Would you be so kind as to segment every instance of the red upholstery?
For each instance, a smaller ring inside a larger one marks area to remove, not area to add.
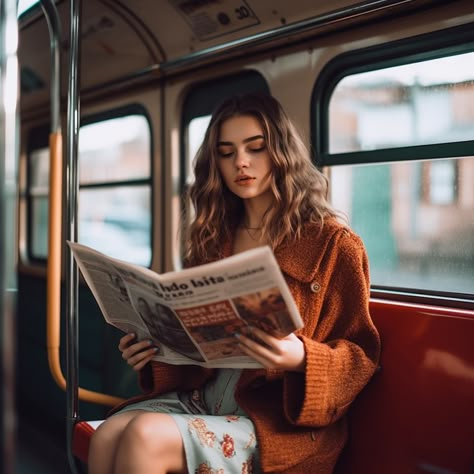
[[[474,353],[472,349],[472,337],[474,329],[474,311],[397,303],[384,301],[371,301],[371,313],[382,339],[381,369],[374,377],[356,400],[350,414],[351,428],[349,442],[341,459],[336,472],[344,474],[393,474],[423,472],[449,472],[463,474],[472,473],[472,441],[474,437],[474,430],[472,401],[474,397]],[[73,438],[73,454],[86,464],[90,438],[102,421],[77,423]]]
[[[87,464],[89,445],[92,435],[97,428],[104,420],[98,421],[83,421],[76,424],[74,430],[73,436],[72,449],[73,455],[83,462]]]

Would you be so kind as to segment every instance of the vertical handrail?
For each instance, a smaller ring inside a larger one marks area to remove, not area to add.
[[[0,470],[6,474],[13,474],[15,467],[15,452],[16,413],[14,400],[15,384],[15,323],[17,280],[16,268],[17,202],[18,139],[19,133],[18,102],[18,35],[17,4],[16,0],[0,0],[0,7],[0,349],[0,405]]]
[[[51,123],[49,141],[50,158],[49,175],[48,226],[47,292],[47,325],[46,332],[48,362],[51,374],[56,382],[62,389],[66,390],[66,382],[61,369],[59,352],[60,348],[60,315],[61,293],[61,257],[62,193],[62,174],[63,170],[60,101],[60,42],[61,32],[60,21],[57,9],[52,0],[41,0],[41,5],[47,21],[50,39],[51,61],[50,87]]]
[[[50,157],[49,182],[49,201],[48,205],[49,219],[48,259],[47,266],[47,340],[48,365],[54,380],[61,389],[67,390],[67,383],[61,368],[60,354],[61,298],[62,219],[63,174],[62,140],[60,104],[60,43],[61,31],[59,15],[53,0],[41,0],[41,5],[47,21],[50,35],[51,61],[51,128],[49,140]],[[121,398],[85,389],[78,387],[79,399],[95,403],[111,406],[121,402]],[[70,340],[76,340],[75,334]],[[70,235],[70,240],[77,237]],[[76,377],[72,376],[72,381]]]
[[[66,191],[67,223],[66,234],[69,241],[77,242],[77,235],[78,157],[78,147],[80,120],[80,102],[79,93],[80,83],[79,79],[80,71],[80,38],[81,0],[70,0],[70,44],[67,121],[68,126],[66,172]],[[78,269],[70,249],[68,247],[66,262],[66,290],[67,294],[66,307],[67,367],[67,443],[69,464],[74,474],[77,470],[76,462],[72,452],[72,447],[74,427],[78,419],[78,394],[79,388],[78,377]]]
[[[53,0],[41,0],[41,5],[47,21],[50,38],[51,60],[51,82],[50,86],[51,108],[51,133],[61,133],[60,93],[60,51],[61,25],[58,10]]]

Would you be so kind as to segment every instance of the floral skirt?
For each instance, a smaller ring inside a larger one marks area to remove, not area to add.
[[[181,433],[185,450],[188,470],[188,474],[256,474],[260,472],[256,437],[253,424],[236,402],[234,396],[234,389],[242,371],[234,369],[218,369],[216,377],[206,384],[202,389],[189,392],[171,392],[155,398],[132,404],[122,409],[119,413],[137,409],[168,414],[174,419]]]

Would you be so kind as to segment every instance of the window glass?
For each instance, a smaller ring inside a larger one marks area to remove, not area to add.
[[[129,115],[122,117],[117,117],[81,126],[79,136],[78,168],[79,172],[78,221],[78,241],[114,257],[146,266],[151,263],[151,228],[152,224],[151,193],[151,143],[150,128],[144,115]],[[36,258],[47,258],[48,229],[49,149],[39,148],[30,152],[29,180],[31,257]]]
[[[39,1],[40,0],[19,0],[18,3],[18,8],[17,13],[18,17],[19,17],[29,10],[38,5]]]
[[[413,150],[399,148],[451,142],[461,144],[474,139],[474,52],[345,76],[336,86],[329,101],[328,154],[359,152],[357,159],[360,164],[331,166],[329,170],[332,204],[346,214],[350,224],[363,239],[369,254],[372,286],[421,292],[432,291],[473,295],[474,267],[474,159],[471,151],[458,158],[440,157],[420,160]],[[389,163],[373,163],[373,156],[364,164],[366,150],[398,149]]]
[[[32,220],[31,224],[32,234],[31,238],[32,254],[39,258],[46,258],[48,251],[48,201],[47,196],[33,196],[31,204],[31,216]]]
[[[197,117],[191,120],[187,129],[187,143],[188,145],[186,154],[187,160],[187,178],[186,183],[191,184],[193,180],[193,161],[199,148],[203,141],[206,130],[211,118],[211,115],[206,115],[201,117]]]
[[[236,74],[218,78],[210,81],[201,83],[189,91],[185,99],[182,112],[182,134],[181,139],[182,149],[180,173],[179,178],[180,186],[179,191],[173,195],[172,209],[173,219],[177,233],[179,228],[185,227],[182,219],[193,220],[193,209],[189,200],[183,199],[189,186],[194,181],[193,170],[193,161],[203,139],[213,111],[222,101],[234,95],[250,92],[270,93],[268,85],[262,75],[255,71],[247,70]],[[173,257],[173,264],[175,268],[181,268],[185,237],[182,233],[178,245],[174,248]]]
[[[30,198],[31,220],[30,226],[32,253],[36,256],[42,258],[46,258],[47,254],[48,236],[48,195],[49,173],[49,148],[41,148],[34,151],[30,154],[29,172],[30,180],[29,192]]]
[[[337,85],[331,98],[329,108],[330,133],[329,146],[329,153],[339,153],[418,145],[454,142],[473,139],[474,121],[474,52],[464,54],[365,72],[344,77]]]
[[[455,182],[443,179],[439,193],[443,200],[442,206],[436,201],[424,201],[422,192],[423,167],[432,165],[436,162],[409,161],[386,164],[331,167],[330,180],[332,202],[335,207],[345,213],[352,227],[363,239],[369,256],[372,284],[376,286],[407,288],[469,294],[473,294],[474,268],[474,196],[472,184],[474,180],[474,157],[448,160],[459,170],[459,186],[457,191]],[[446,205],[446,198],[458,194],[459,199],[451,205]],[[438,187],[433,180],[428,185]],[[427,173],[432,178],[434,174]]]
[[[147,266],[151,263],[151,188],[150,129],[146,118],[142,115],[129,115],[91,123],[81,127],[79,137],[79,181],[80,185],[79,202],[79,233],[78,240],[111,256]]]
[[[80,159],[79,163],[80,183],[85,184],[146,178],[150,177],[150,135],[147,121],[144,116],[132,115],[89,124],[81,127],[79,138],[79,151]]]
[[[149,185],[144,186],[121,186],[102,188],[86,188],[81,190],[79,197],[79,241],[111,256],[144,265],[149,265],[151,260],[151,223],[150,219],[151,213],[151,190]]]
[[[31,187],[33,192],[41,192],[46,193],[48,192],[49,176],[49,148],[42,148],[37,150],[36,150],[31,153],[30,168],[30,173]]]

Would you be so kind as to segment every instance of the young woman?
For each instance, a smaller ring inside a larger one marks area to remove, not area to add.
[[[378,362],[380,347],[379,337],[369,315],[369,282],[367,257],[361,240],[346,226],[340,223],[326,198],[327,188],[326,179],[311,163],[309,154],[295,128],[277,101],[270,96],[249,94],[226,100],[213,114],[195,163],[195,181],[190,192],[196,215],[190,226],[186,259],[188,266],[212,261],[262,245],[272,246],[304,322],[304,328],[279,340],[254,327],[250,338],[248,333],[235,335],[243,350],[262,365],[263,369],[206,369],[196,366],[174,366],[153,361],[154,350],[147,341],[136,342],[132,333],[123,337],[119,345],[123,358],[138,372],[146,394],[123,404],[99,428],[91,440],[89,474],[128,473],[207,473],[212,474],[274,472],[297,473],[331,473],[347,438],[346,413],[351,403],[373,374]]]

